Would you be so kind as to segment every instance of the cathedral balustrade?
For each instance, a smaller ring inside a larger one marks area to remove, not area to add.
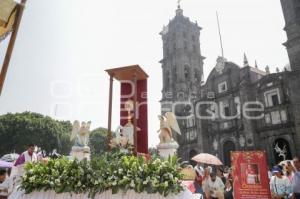
[[[289,122],[278,124],[270,124],[272,125],[258,127],[257,132],[260,133],[268,131],[273,131],[271,130],[277,131],[281,129],[295,128],[293,127],[295,127],[295,123],[292,121],[287,121]],[[292,129],[291,132],[293,132]]]

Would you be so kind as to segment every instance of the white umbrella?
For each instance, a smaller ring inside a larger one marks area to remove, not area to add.
[[[19,154],[13,153],[9,154],[7,154],[1,157],[1,160],[8,162],[13,162],[17,160],[19,156]]]
[[[223,165],[223,164],[220,160],[220,159],[213,155],[205,153],[201,153],[197,155],[192,158],[192,160],[193,160],[199,163],[203,163],[211,165]]]

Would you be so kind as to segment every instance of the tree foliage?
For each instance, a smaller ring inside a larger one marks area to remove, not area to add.
[[[56,121],[50,117],[41,115],[41,114],[29,112],[25,112],[21,113],[12,114],[10,113],[0,116],[0,155],[13,152],[20,153],[24,151],[26,144],[33,143],[40,147],[50,153],[53,149],[57,149],[59,153],[68,154],[71,148],[70,137],[70,133],[72,126],[69,121]]]
[[[107,151],[108,150],[107,143],[107,129],[103,128],[97,128],[91,132],[90,139],[90,144],[91,151],[94,155],[98,155],[103,153]]]

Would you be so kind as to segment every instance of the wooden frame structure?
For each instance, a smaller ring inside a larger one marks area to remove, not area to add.
[[[17,5],[17,14],[14,26],[10,40],[8,46],[5,56],[3,64],[0,75],[0,97],[2,92],[6,76],[11,58],[18,32],[21,21],[27,0],[21,0],[21,3]]]
[[[110,69],[106,70],[110,77],[109,94],[108,118],[108,135],[107,142],[109,149],[110,147],[109,145],[112,138],[112,125],[111,127],[112,119],[112,112],[113,90],[113,80],[115,79],[121,82],[124,81],[131,81],[133,84],[135,89],[133,95],[134,108],[133,109],[134,115],[133,119],[134,133],[134,153],[136,154],[138,153],[137,144],[137,121],[136,114],[138,110],[137,109],[137,101],[138,103],[137,97],[138,99],[137,82],[140,80],[145,80],[149,77],[139,65],[130,65],[132,66],[127,66],[123,67]]]

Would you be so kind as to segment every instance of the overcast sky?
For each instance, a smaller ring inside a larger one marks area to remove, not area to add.
[[[0,113],[30,111],[37,112],[61,119],[70,120],[91,120],[94,128],[107,125],[108,86],[109,80],[104,70],[108,68],[138,64],[150,75],[149,82],[149,146],[154,146],[158,143],[157,132],[159,125],[157,116],[160,112],[159,101],[161,97],[161,66],[158,62],[162,59],[162,42],[159,33],[169,20],[174,17],[177,4],[177,0],[106,0],[29,0],[24,15],[2,95],[0,99]],[[286,41],[286,36],[283,30],[284,20],[279,0],[183,0],[181,6],[184,11],[184,15],[195,21],[203,28],[200,39],[202,52],[205,57],[204,72],[205,78],[213,68],[220,51],[216,18],[216,9],[219,13],[225,52],[225,57],[241,66],[243,61],[243,53],[246,52],[251,66],[257,60],[259,67],[263,70],[267,64],[273,73],[276,67],[283,68],[288,62],[287,53],[282,43]],[[118,124],[119,88],[117,84],[114,91],[113,124],[114,129]],[[0,59],[2,62],[7,42],[0,43]]]

